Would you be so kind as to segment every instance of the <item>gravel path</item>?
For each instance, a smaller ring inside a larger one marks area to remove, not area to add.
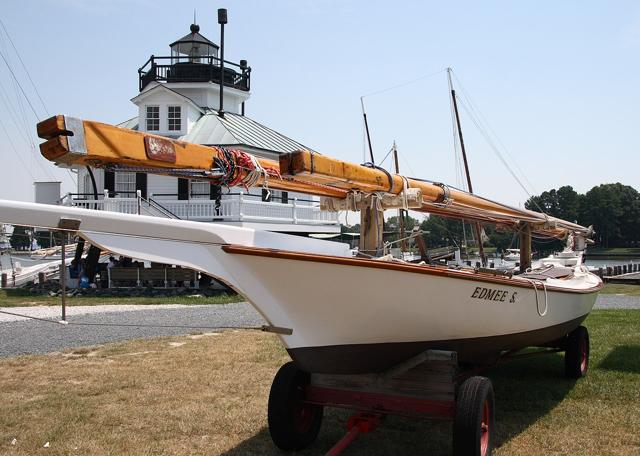
[[[596,309],[640,309],[640,296],[631,296],[615,294],[600,294],[594,307]]]
[[[181,335],[209,331],[221,326],[255,327],[265,323],[259,315],[248,303],[234,303],[223,305],[183,305],[133,306],[81,306],[69,308],[67,321],[76,323],[127,324],[191,326],[187,328],[168,328],[129,326],[125,327],[111,326],[86,326],[64,325],[25,319],[1,314],[3,319],[0,323],[0,358],[25,354],[42,354],[77,347],[89,346],[112,342],[134,339]],[[40,318],[60,318],[60,307],[32,307],[28,308],[8,308],[0,309],[11,312],[28,314]],[[199,329],[193,327],[209,327]]]
[[[255,327],[265,323],[258,314],[248,303],[235,303],[223,305],[129,305],[85,306],[68,307],[66,319],[70,322],[84,323],[133,324],[187,326],[187,328],[174,327],[170,328],[131,326],[126,327],[110,326],[86,326],[64,325],[31,320],[11,315],[0,314],[0,358],[25,354],[41,354],[72,348],[140,338],[181,335],[212,330],[204,327],[213,328],[223,326]],[[640,309],[640,297],[621,295],[599,295],[595,309]],[[60,318],[60,306],[0,308],[7,311],[36,317],[56,320]]]

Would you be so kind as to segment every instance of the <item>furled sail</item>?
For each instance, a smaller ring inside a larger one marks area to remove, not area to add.
[[[87,165],[203,179],[222,185],[260,186],[321,196],[344,199],[354,192],[403,195],[410,188],[419,189],[422,196],[422,205],[414,209],[447,217],[486,222],[515,228],[528,223],[533,233],[544,236],[563,237],[568,233],[588,235],[588,228],[543,214],[498,203],[440,183],[393,174],[381,168],[350,163],[306,150],[281,155],[279,162],[254,156],[245,152],[182,142],[156,135],[129,130],[105,124],[58,115],[38,124],[38,135],[46,141],[40,145],[42,156],[61,165]]]

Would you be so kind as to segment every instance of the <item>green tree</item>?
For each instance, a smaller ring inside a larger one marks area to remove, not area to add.
[[[596,239],[599,244],[604,247],[635,246],[640,239],[636,229],[640,223],[640,195],[634,188],[618,183],[613,184],[604,184],[594,187],[585,194],[583,210],[581,216],[581,223],[587,225],[593,225],[596,232]]]

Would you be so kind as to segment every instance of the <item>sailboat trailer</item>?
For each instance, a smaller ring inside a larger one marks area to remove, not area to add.
[[[358,256],[354,256],[346,244],[212,223],[203,223],[67,207],[0,201],[0,222],[64,230],[66,218],[76,220],[77,234],[100,249],[127,256],[186,267],[211,275],[243,295],[267,322],[266,330],[276,333],[292,358],[276,375],[270,393],[268,411],[269,429],[275,445],[286,450],[299,450],[313,443],[319,431],[324,406],[346,407],[360,412],[349,421],[350,432],[331,452],[335,455],[360,432],[370,430],[386,414],[454,420],[454,453],[490,455],[494,425],[494,396],[491,382],[468,369],[491,365],[527,347],[544,347],[543,353],[565,351],[566,375],[576,379],[588,372],[589,341],[587,330],[581,324],[591,310],[603,282],[581,264],[591,229],[537,212],[507,206],[439,183],[393,174],[379,168],[345,162],[305,150],[282,155],[279,162],[255,157],[245,151],[203,146],[83,120],[57,116],[38,124],[42,155],[61,165],[133,170],[170,175],[193,175],[217,185],[274,188],[320,196],[323,209],[360,211],[361,232]],[[405,261],[388,255],[382,241],[383,210],[394,208],[410,209],[458,219],[494,224],[517,231],[520,237],[520,270],[507,273],[496,270]],[[567,239],[567,249],[531,265],[531,236]]]

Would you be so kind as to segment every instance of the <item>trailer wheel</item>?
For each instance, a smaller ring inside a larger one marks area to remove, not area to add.
[[[492,452],[494,427],[494,393],[491,381],[486,377],[474,376],[464,381],[459,387],[456,402],[456,412],[453,431],[453,453],[457,456],[467,455],[480,456],[490,456]]]
[[[567,344],[565,354],[565,374],[567,378],[578,379],[584,377],[587,373],[589,365],[589,355],[590,349],[589,340],[589,336],[587,328],[583,326],[579,326],[568,335],[567,340]]]
[[[275,445],[283,450],[290,451],[300,450],[310,445],[317,438],[323,417],[323,406],[303,403],[305,388],[310,383],[310,375],[297,368],[293,362],[288,362],[281,367],[274,378],[270,392],[268,404],[268,423],[270,434]]]

